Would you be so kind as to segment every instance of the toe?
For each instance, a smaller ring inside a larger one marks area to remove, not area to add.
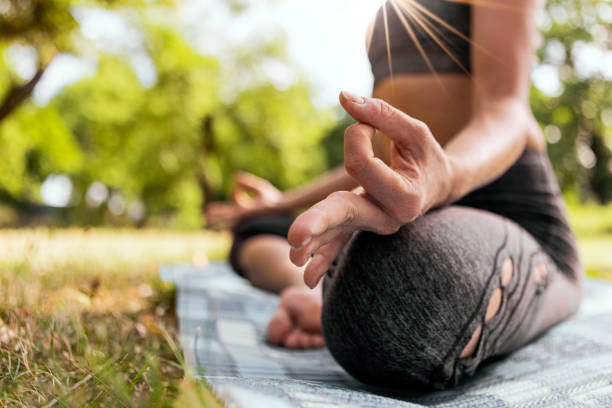
[[[301,339],[300,335],[299,330],[295,329],[297,330],[292,330],[286,337],[284,342],[284,346],[291,349],[295,349],[300,348],[301,344]]]
[[[282,297],[282,304],[286,309],[291,319],[299,327],[305,331],[317,333],[321,331],[321,325],[320,321],[321,313],[321,305],[322,301],[320,293],[300,287],[297,291],[292,288]]]
[[[279,307],[271,319],[268,325],[267,333],[268,341],[273,344],[281,345],[290,332],[292,328],[292,323],[289,315],[283,307]]]
[[[306,334],[307,337],[304,338],[307,339],[304,348],[312,349],[325,347],[324,346],[324,341],[322,335],[318,334]]]
[[[300,348],[307,349],[311,349],[312,347],[312,335],[302,331],[301,330],[299,334],[300,344]]]
[[[313,348],[321,348],[325,347],[325,344],[324,339],[322,335],[313,335]]]

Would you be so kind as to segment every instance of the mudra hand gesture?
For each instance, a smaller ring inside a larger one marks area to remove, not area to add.
[[[231,226],[244,217],[273,210],[275,206],[282,199],[283,193],[275,187],[268,181],[247,172],[240,172],[235,175],[235,187],[232,193],[232,198],[231,202],[215,202],[207,205],[205,213],[208,226],[223,224]]]
[[[288,240],[292,247],[290,254],[292,262],[299,267],[310,261],[303,275],[307,286],[314,287],[350,238],[354,231],[365,230],[384,235],[393,234],[403,225],[412,221],[432,208],[447,202],[451,194],[453,163],[433,136],[427,125],[409,116],[381,100],[359,97],[343,92],[340,98],[342,106],[358,123],[348,128],[345,134],[344,151],[346,171],[363,187],[352,192],[343,191],[335,192],[299,216],[292,225],[288,235]],[[391,139],[393,145],[390,166],[374,156],[371,140],[377,129]]]

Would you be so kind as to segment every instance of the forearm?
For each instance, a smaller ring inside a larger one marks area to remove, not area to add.
[[[456,201],[468,193],[486,184],[502,175],[518,158],[525,148],[530,130],[530,112],[527,104],[519,100],[509,100],[498,102],[488,107],[481,109],[461,132],[446,145],[444,149],[451,163],[452,169],[452,187],[448,198],[441,204],[446,204]]]
[[[348,174],[343,166],[341,166],[321,176],[304,186],[296,189],[284,192],[282,200],[278,203],[278,209],[288,211],[311,206],[324,199],[333,192],[340,191],[348,191],[357,187],[358,183]]]

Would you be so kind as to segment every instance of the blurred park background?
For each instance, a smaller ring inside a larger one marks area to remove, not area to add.
[[[340,88],[367,94],[372,84],[364,48],[365,27],[381,1],[213,0],[0,0],[0,312],[0,401],[12,406],[97,405],[119,401],[121,406],[190,406],[194,400],[214,405],[214,399],[187,377],[176,345],[172,290],[157,279],[157,266],[164,262],[184,261],[198,264],[225,257],[230,240],[226,232],[205,230],[204,205],[226,198],[232,187],[232,173],[243,169],[265,178],[281,189],[294,187],[342,163],[343,130],[350,122],[334,101]],[[612,279],[612,1],[550,0],[537,23],[543,36],[532,78],[531,104],[548,142],[549,154],[568,203],[571,220],[578,235],[582,258],[590,275]]]

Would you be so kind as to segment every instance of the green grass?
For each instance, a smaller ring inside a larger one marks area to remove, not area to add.
[[[600,206],[593,204],[585,205],[570,205],[568,209],[569,213],[570,222],[577,236],[580,255],[586,271],[590,276],[603,278],[612,280],[612,205]]]
[[[220,406],[206,386],[185,372],[180,351],[176,344],[177,328],[174,312],[173,288],[159,281],[157,268],[160,263],[180,261],[204,262],[206,257],[217,258],[225,255],[229,241],[228,234],[206,232],[186,233],[122,230],[39,230],[3,231],[0,235],[0,401],[0,406],[30,407],[35,406],[71,407],[75,406],[112,407]]]
[[[204,383],[185,372],[181,353],[177,346],[177,330],[172,287],[161,282],[158,276],[158,264],[177,261],[201,263],[208,259],[220,259],[226,256],[230,236],[225,233],[120,230],[116,229],[64,230],[39,229],[3,231],[0,236],[0,406],[28,407],[32,406],[65,407],[87,406],[98,407],[220,407],[219,403]],[[589,206],[569,206],[571,222],[577,233],[581,256],[589,275],[612,279],[612,207]]]

